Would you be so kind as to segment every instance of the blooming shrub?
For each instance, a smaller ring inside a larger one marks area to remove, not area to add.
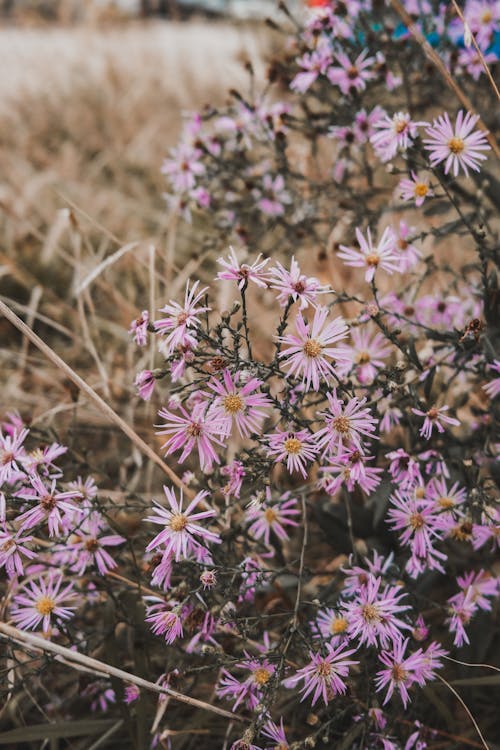
[[[456,676],[464,647],[490,628],[500,582],[493,560],[498,544],[498,438],[495,423],[500,371],[495,326],[498,301],[494,218],[496,181],[490,173],[491,148],[478,115],[467,111],[430,113],[426,102],[441,86],[431,69],[422,74],[423,54],[395,14],[373,3],[324,3],[288,41],[283,59],[273,60],[269,79],[287,87],[283,102],[264,94],[247,99],[236,93],[226,112],[208,109],[188,122],[182,140],[164,163],[170,209],[194,225],[208,247],[226,248],[201,279],[188,279],[182,299],[163,300],[161,309],[140,312],[129,331],[140,348],[155,340],[156,366],[136,374],[137,395],[158,405],[156,428],[162,453],[182,476],[151,498],[130,491],[130,506],[143,522],[130,531],[92,479],[75,473],[76,455],[57,442],[45,447],[15,413],[5,418],[0,441],[1,530],[0,563],[6,574],[5,621],[91,655],[124,625],[142,653],[127,656],[130,673],[231,710],[236,716],[229,726],[212,717],[210,747],[257,748],[313,747],[320,743],[359,749],[431,747],[434,739],[467,744],[466,719],[453,733],[441,717],[443,699],[431,696]],[[466,90],[488,92],[482,69],[462,43],[463,25],[444,7],[405,5]],[[164,695],[155,710],[137,686],[114,678],[90,683],[82,695],[93,711],[110,711],[119,698],[153,727],[153,744],[176,747],[175,719],[165,715]],[[498,21],[493,3],[470,0],[463,9],[468,28],[489,63],[495,62]],[[317,276],[306,271],[315,247],[319,247]]]

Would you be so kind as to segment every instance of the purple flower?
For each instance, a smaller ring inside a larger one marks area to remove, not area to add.
[[[439,433],[445,432],[442,422],[456,426],[460,424],[459,420],[448,416],[444,414],[450,407],[445,405],[441,407],[433,407],[426,412],[413,408],[411,411],[416,415],[424,417],[424,422],[420,430],[419,434],[429,441],[435,426]]]
[[[237,258],[234,248],[230,246],[229,260],[225,260],[221,257],[216,262],[226,270],[218,272],[216,279],[225,280],[232,280],[238,282],[238,288],[241,290],[251,281],[260,287],[266,288],[268,284],[268,272],[264,270],[270,258],[260,261],[261,254],[259,254],[253,264],[240,263]]]
[[[105,525],[98,514],[93,512],[79,524],[63,549],[68,557],[67,562],[78,575],[82,575],[91,566],[95,566],[101,575],[105,575],[110,570],[114,569],[117,564],[105,548],[122,544],[127,540],[119,535],[100,535]]]
[[[207,288],[198,289],[199,281],[195,281],[189,290],[189,280],[186,285],[184,304],[182,305],[172,300],[159,311],[167,313],[167,317],[154,321],[154,329],[161,334],[167,334],[164,344],[167,356],[171,355],[177,347],[188,346],[192,348],[196,345],[195,329],[200,325],[199,314],[206,312],[211,308],[198,304],[205,294]]]
[[[295,675],[285,680],[284,685],[289,688],[295,686],[303,680],[304,684],[301,689],[302,695],[301,702],[312,693],[312,705],[314,705],[321,696],[326,706],[336,694],[344,694],[348,688],[343,678],[348,677],[350,667],[360,662],[346,658],[356,653],[356,649],[344,650],[345,646],[341,643],[336,647],[327,642],[326,647],[327,655],[323,656],[319,653],[310,652],[311,662],[303,668],[297,671]]]
[[[339,52],[334,55],[340,66],[333,66],[328,69],[327,75],[331,83],[338,86],[344,95],[352,94],[355,91],[361,91],[366,88],[366,82],[371,79],[375,78],[375,72],[366,69],[375,63],[375,58],[371,57],[366,57],[369,51],[365,49],[356,59],[353,63],[344,52]]]
[[[284,493],[277,502],[273,503],[271,497],[271,491],[268,486],[266,489],[266,501],[261,504],[252,504],[246,512],[246,520],[250,523],[249,532],[257,539],[264,538],[265,543],[269,546],[271,531],[280,539],[285,540],[289,538],[285,526],[298,526],[298,523],[292,517],[301,514],[297,507],[297,499],[290,496],[290,492]]]
[[[426,199],[434,195],[434,193],[429,184],[429,177],[425,175],[419,175],[412,171],[411,172],[411,179],[407,178],[401,180],[398,186],[398,190],[401,197],[404,201],[415,201],[415,206],[420,207]]]
[[[209,408],[207,414],[208,422],[213,418],[217,424],[220,424],[222,433],[226,438],[231,432],[233,424],[237,425],[238,431],[242,437],[247,437],[252,433],[259,433],[262,427],[262,423],[266,415],[265,408],[272,405],[270,399],[258,390],[264,382],[256,378],[251,378],[241,385],[237,384],[240,378],[238,374],[233,377],[227,368],[223,373],[223,383],[214,378],[208,383],[208,387],[215,392],[216,396]]]
[[[220,460],[214,449],[213,444],[224,446],[222,439],[225,426],[220,419],[209,418],[206,412],[207,408],[205,403],[199,402],[194,405],[190,415],[183,407],[179,407],[180,414],[176,414],[163,407],[158,415],[168,420],[164,425],[158,425],[163,428],[158,430],[157,434],[170,436],[162,447],[168,455],[183,448],[179,461],[181,464],[196,448],[198,452],[200,467],[203,472],[208,471],[212,468],[213,463],[220,463]]]
[[[363,408],[366,401],[366,397],[360,400],[356,397],[351,398],[347,403],[337,397],[336,389],[331,393],[326,393],[330,408],[325,412],[320,412],[319,416],[324,417],[325,427],[316,432],[314,436],[319,449],[323,449],[323,457],[328,454],[336,454],[345,452],[344,448],[354,447],[360,451],[363,451],[362,436],[373,438],[377,421],[371,414],[369,408]]]
[[[14,479],[24,475],[22,468],[27,455],[23,444],[30,431],[26,429],[21,429],[19,433],[15,431],[13,433],[4,435],[0,430],[0,486],[4,483],[12,483]]]
[[[284,307],[289,303],[290,299],[294,302],[299,301],[300,311],[311,305],[315,306],[317,295],[327,293],[329,290],[314,277],[308,277],[301,273],[301,269],[293,256],[292,258],[289,272],[278,262],[270,269],[269,274],[273,279],[270,283],[271,288],[279,290],[277,298],[281,306]]]
[[[129,329],[129,334],[133,335],[133,341],[140,346],[145,346],[147,343],[147,336],[149,320],[149,312],[145,310],[141,312],[141,316],[132,322]]]
[[[285,359],[284,364],[290,375],[302,376],[306,389],[312,388],[317,391],[320,386],[320,378],[328,382],[337,372],[329,359],[344,365],[348,362],[348,357],[345,347],[338,347],[333,345],[346,337],[348,328],[341,316],[327,323],[329,312],[328,307],[318,306],[315,311],[312,323],[307,323],[299,311],[295,321],[297,335],[289,334],[277,338],[277,342],[284,343],[288,347],[279,353],[280,359]]]
[[[33,536],[21,536],[20,531],[14,532],[9,531],[5,525],[0,530],[0,568],[5,567],[8,579],[24,575],[23,556],[29,559],[33,559],[38,556],[34,551],[24,545],[32,540]]]
[[[197,523],[202,519],[216,517],[216,510],[209,509],[196,513],[192,512],[200,502],[204,501],[208,494],[206,491],[199,492],[183,511],[183,493],[180,489],[180,500],[177,501],[174,490],[164,486],[164,490],[170,509],[165,508],[155,501],[155,509],[156,515],[147,517],[147,521],[158,524],[163,525],[164,529],[150,542],[145,550],[150,551],[160,546],[164,547],[164,554],[173,556],[176,561],[189,557],[190,553],[200,546],[200,541],[206,543],[217,543],[221,541],[217,534],[206,529]]]
[[[410,626],[398,617],[399,613],[411,609],[409,605],[400,604],[402,597],[406,595],[401,591],[401,587],[386,585],[381,591],[382,579],[378,577],[369,576],[365,586],[359,589],[354,600],[344,605],[345,616],[349,623],[348,633],[351,638],[358,637],[360,645],[375,645],[379,644],[383,647],[401,638],[401,631],[410,629]]]
[[[426,123],[413,122],[409,114],[402,112],[398,112],[391,118],[385,113],[374,125],[378,132],[373,135],[370,140],[379,158],[384,162],[390,161],[399,151],[406,151],[413,142],[417,134],[417,126]]]
[[[490,149],[485,132],[481,130],[473,130],[479,119],[479,115],[474,115],[468,112],[464,114],[464,110],[459,110],[454,128],[447,112],[437,118],[425,130],[429,138],[424,139],[425,147],[429,153],[431,164],[434,167],[445,161],[444,170],[446,175],[451,169],[455,178],[458,174],[461,167],[468,177],[468,167],[478,172],[480,171],[479,163],[487,158],[482,152]]]
[[[183,634],[182,622],[178,612],[170,608],[165,601],[161,600],[147,607],[145,621],[151,624],[151,629],[155,635],[164,635],[166,643],[171,644],[178,638],[182,638]],[[153,597],[147,597],[148,600],[153,600]]]
[[[400,266],[399,259],[395,253],[395,238],[392,228],[386,227],[377,245],[373,245],[370,229],[367,229],[367,235],[366,240],[359,228],[356,228],[356,235],[360,249],[355,249],[344,245],[340,245],[341,252],[337,254],[348,266],[366,268],[365,277],[366,282],[371,282],[378,268],[382,269],[391,274],[395,271],[400,271]]]
[[[138,373],[134,381],[134,385],[137,389],[138,395],[144,400],[149,400],[153,393],[155,387],[156,381],[152,371],[146,369]]]
[[[21,592],[15,595],[11,615],[17,627],[26,630],[36,630],[41,624],[44,634],[50,634],[51,626],[55,623],[70,619],[73,615],[75,607],[63,605],[63,602],[71,601],[75,596],[72,582],[62,588],[63,580],[62,575],[52,570],[46,577],[41,577],[37,580],[31,580],[21,588]]]
[[[306,462],[314,461],[319,448],[315,444],[313,435],[307,430],[291,431],[281,431],[277,430],[274,434],[268,434],[262,439],[268,441],[268,453],[270,457],[274,457],[276,462],[286,461],[287,468],[289,473],[298,472],[306,479],[307,475]]]
[[[35,507],[28,510],[18,517],[17,521],[20,523],[19,530],[30,529],[44,522],[48,523],[49,535],[55,536],[62,532],[63,524],[63,513],[82,513],[81,509],[73,503],[67,501],[82,497],[78,490],[56,491],[56,479],[52,480],[50,488],[46,486],[39,476],[32,473],[29,478],[32,487],[16,492],[17,497],[37,503]]]

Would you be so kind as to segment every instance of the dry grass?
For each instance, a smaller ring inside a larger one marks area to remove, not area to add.
[[[199,22],[186,25],[154,23],[109,29],[104,32],[88,28],[32,30],[0,30],[0,236],[0,293],[4,299],[17,301],[16,311],[27,317],[69,362],[131,420],[133,408],[127,407],[134,371],[147,364],[149,352],[141,364],[125,333],[131,319],[143,308],[154,304],[148,284],[156,269],[156,299],[164,299],[171,276],[182,266],[185,273],[177,277],[168,297],[198,265],[196,248],[177,237],[172,258],[166,261],[168,243],[172,244],[172,230],[162,196],[165,186],[160,167],[169,146],[177,142],[183,112],[226,101],[229,86],[244,87],[248,80],[242,63],[250,58],[258,73],[262,71],[262,41],[253,29]],[[37,420],[47,413],[54,419],[72,411],[75,394],[2,318],[0,324],[1,354],[0,412],[14,405]],[[102,423],[102,414],[85,414],[90,423]],[[117,252],[124,244],[136,241],[122,252]],[[107,267],[99,266],[105,258],[112,261]]]

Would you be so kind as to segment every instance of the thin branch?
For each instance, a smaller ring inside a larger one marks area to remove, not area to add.
[[[78,669],[77,665],[81,665],[87,668],[94,669],[104,675],[112,676],[150,691],[167,695],[176,700],[194,707],[203,709],[240,723],[245,720],[231,712],[190,696],[185,695],[168,687],[162,686],[110,665],[103,662],[42,638],[29,632],[22,631],[5,623],[0,623],[0,635],[8,640],[12,640],[27,647],[55,654],[57,658],[62,657],[68,665]]]
[[[465,710],[472,722],[484,746],[485,750],[490,750],[490,749],[475,719],[470,710],[462,698],[456,690],[440,675],[436,673],[436,677],[446,686],[447,686],[461,704]]]

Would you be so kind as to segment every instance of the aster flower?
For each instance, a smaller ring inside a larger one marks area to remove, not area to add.
[[[177,611],[174,609],[163,600],[159,600],[155,602],[153,597],[144,597],[148,601],[153,601],[151,605],[146,608],[146,614],[145,621],[151,624],[152,632],[156,635],[164,635],[166,643],[171,644],[178,638],[183,638],[183,628],[182,621]]]
[[[330,67],[326,73],[331,83],[338,86],[344,95],[352,94],[354,90],[360,92],[366,88],[366,82],[376,77],[372,70],[367,70],[375,63],[375,58],[371,57],[367,57],[369,51],[365,49],[352,63],[349,57],[343,52],[337,52],[334,57],[340,65]]]
[[[376,106],[369,114],[363,109],[356,113],[353,128],[356,138],[359,143],[367,143],[372,136],[376,132],[375,125],[385,113],[380,106]]]
[[[264,503],[260,504],[252,504],[246,512],[246,521],[251,524],[249,527],[249,533],[256,539],[264,538],[266,545],[270,545],[270,536],[272,531],[280,540],[286,540],[289,538],[285,526],[298,526],[297,521],[293,520],[293,516],[300,515],[300,510],[297,509],[297,499],[290,496],[290,492],[283,493],[277,502],[272,502],[271,490],[268,486],[266,489],[266,499]]]
[[[416,460],[401,448],[386,454],[386,458],[390,459],[390,464],[388,470],[394,483],[399,485],[403,491],[418,484],[423,484],[420,465]]]
[[[195,332],[200,323],[199,317],[203,312],[207,312],[210,308],[198,304],[207,291],[206,287],[199,289],[199,281],[195,281],[189,289],[189,281],[187,281],[183,306],[172,299],[159,311],[167,313],[167,317],[154,321],[154,330],[162,335],[166,334],[164,345],[167,355],[171,355],[177,347],[188,346],[193,348],[196,344]]]
[[[244,661],[236,664],[238,668],[251,671],[250,673],[244,680],[239,680],[226,670],[223,669],[216,689],[216,693],[219,697],[234,698],[233,711],[244,701],[250,710],[254,710],[261,700],[263,695],[262,691],[274,674],[276,668],[266,659],[254,659],[245,654],[248,658]]]
[[[26,452],[23,445],[29,433],[28,429],[21,429],[19,432],[15,431],[11,434],[3,434],[0,430],[0,486],[5,482],[11,483],[14,479],[24,475],[23,467],[23,463],[26,458]]]
[[[417,126],[423,124],[412,121],[409,113],[397,112],[391,119],[386,113],[373,125],[378,131],[369,139],[381,161],[386,162],[393,158],[400,151],[406,151],[413,142],[417,135]]]
[[[398,641],[401,637],[401,631],[410,629],[409,625],[398,617],[400,613],[410,609],[410,605],[401,604],[401,600],[405,595],[397,585],[392,586],[387,585],[382,589],[382,578],[369,576],[365,586],[359,589],[354,600],[345,604],[343,610],[348,621],[348,634],[350,638],[358,637],[360,645],[380,645],[385,649],[390,642]]]
[[[327,323],[329,312],[328,308],[319,305],[315,310],[312,323],[307,323],[299,311],[295,321],[296,334],[288,334],[277,338],[278,342],[288,346],[279,353],[279,358],[285,360],[284,364],[290,375],[302,376],[306,389],[310,390],[311,385],[316,392],[320,386],[320,379],[328,381],[336,374],[335,368],[329,360],[334,360],[337,364],[348,363],[345,347],[338,347],[333,345],[346,337],[348,328],[341,316]]]
[[[225,426],[221,420],[216,420],[208,417],[206,403],[199,402],[194,405],[191,414],[183,407],[179,407],[180,414],[173,413],[166,408],[159,410],[159,416],[169,421],[162,425],[158,425],[163,429],[158,430],[157,435],[170,435],[162,447],[168,455],[178,450],[183,449],[178,461],[182,464],[195,448],[198,452],[200,467],[203,472],[208,471],[212,468],[213,463],[220,463],[220,459],[216,453],[213,445],[224,446],[222,439]]]
[[[82,513],[82,509],[70,501],[81,497],[78,490],[70,490],[62,492],[56,490],[56,480],[53,479],[48,488],[37,474],[29,474],[29,480],[32,487],[19,490],[15,496],[38,504],[34,507],[29,509],[17,518],[20,531],[32,528],[44,522],[48,524],[49,536],[57,536],[63,530],[63,514],[68,513]]]
[[[374,380],[378,370],[385,366],[384,359],[390,356],[392,350],[384,336],[378,332],[374,332],[368,327],[365,326],[361,327],[354,327],[350,330],[352,342],[350,353],[352,364],[355,368],[356,377],[361,385],[370,385]]]
[[[450,515],[452,516],[456,515],[459,506],[466,501],[467,495],[465,488],[461,487],[457,481],[449,487],[444,478],[434,477],[428,485],[429,496],[433,503],[440,519]]]
[[[400,273],[406,273],[409,271],[417,264],[421,257],[421,252],[413,243],[415,227],[410,227],[402,219],[399,224],[399,228],[397,233],[395,233],[395,245],[396,253],[399,253],[400,261]]]
[[[268,453],[270,457],[274,457],[275,462],[282,462],[286,460],[286,463],[289,473],[298,472],[306,479],[307,477],[306,462],[314,461],[318,450],[312,435],[307,429],[296,431],[281,431],[277,430],[275,433],[264,436],[263,440],[266,440],[268,444]]]
[[[278,174],[274,179],[271,175],[267,174],[263,176],[262,185],[262,189],[254,188],[253,195],[257,202],[257,206],[264,214],[274,217],[283,215],[285,212],[285,205],[289,204],[293,201],[290,194],[285,188],[285,181],[282,175]]]
[[[195,187],[197,177],[205,173],[205,167],[201,162],[202,151],[187,143],[182,143],[176,148],[170,150],[171,158],[165,160],[161,169],[162,173],[167,175],[171,182],[173,188],[176,193],[182,193]]]
[[[421,648],[408,656],[404,656],[408,645],[408,639],[400,639],[393,642],[391,651],[383,651],[378,658],[387,668],[378,671],[375,682],[377,691],[381,691],[387,687],[387,691],[383,706],[389,701],[397,688],[405,708],[410,700],[408,690],[416,682],[422,687],[425,683],[424,674],[426,667],[426,659]],[[426,674],[428,680],[430,675]]]
[[[325,427],[316,432],[314,436],[318,448],[323,450],[323,455],[346,452],[342,449],[353,446],[361,452],[363,448],[362,443],[363,436],[373,439],[377,421],[371,414],[369,409],[364,407],[367,398],[360,399],[353,397],[346,403],[337,397],[336,389],[331,393],[327,393],[329,409],[318,414],[325,420]]]
[[[347,634],[348,622],[346,618],[337,611],[331,608],[319,611],[315,622],[311,623],[314,630],[318,629],[320,634],[324,639],[330,641],[333,645],[348,638]]]
[[[196,513],[191,512],[209,495],[206,491],[198,492],[183,511],[183,493],[180,489],[180,498],[177,502],[174,490],[164,486],[164,492],[170,508],[165,508],[155,501],[155,511],[156,515],[147,517],[147,521],[164,526],[163,530],[148,544],[146,551],[150,551],[160,546],[164,547],[164,554],[168,555],[172,554],[176,561],[187,558],[194,549],[201,546],[199,542],[208,543],[220,543],[220,536],[199,525],[198,520],[215,517],[217,512],[213,509],[209,509]]]
[[[145,346],[147,343],[147,338],[149,319],[149,312],[145,309],[139,317],[132,322],[128,332],[132,336],[135,343],[140,346]]]
[[[326,657],[319,653],[310,652],[310,663],[297,671],[295,675],[285,680],[284,685],[289,688],[296,686],[300,682],[305,683],[301,689],[302,696],[301,702],[312,693],[312,704],[313,706],[321,696],[326,706],[336,694],[344,694],[347,690],[347,685],[344,678],[348,676],[350,667],[360,662],[347,658],[356,652],[356,648],[346,650],[343,642],[336,647],[327,642],[326,647]]]
[[[300,311],[306,308],[310,305],[315,306],[317,295],[326,293],[330,290],[320,283],[318,279],[314,277],[308,277],[301,273],[300,267],[292,255],[291,263],[289,272],[281,263],[276,262],[275,266],[270,269],[269,274],[273,279],[270,283],[270,287],[279,291],[277,298],[281,307],[286,307],[290,301],[299,302]]]
[[[91,566],[95,566],[101,575],[105,575],[110,570],[115,568],[117,564],[105,548],[120,545],[126,541],[124,537],[116,534],[102,534],[105,525],[98,514],[94,512],[80,523],[68,541],[65,547],[65,551],[68,556],[67,562],[78,575],[82,575]]]
[[[487,393],[490,398],[493,399],[497,397],[500,393],[500,360],[494,360],[494,363],[488,365],[488,369],[498,373],[499,376],[493,379],[487,384],[483,386],[483,390]]]
[[[407,178],[401,180],[398,186],[398,190],[401,198],[405,201],[414,201],[416,207],[420,207],[428,197],[432,197],[434,193],[430,186],[430,181],[428,175],[419,175],[412,171],[411,172],[411,179]]]
[[[261,731],[262,735],[267,738],[273,740],[273,747],[266,750],[289,750],[289,744],[286,737],[283,723],[283,719],[281,716],[279,727],[274,721],[270,720],[265,723]]]
[[[28,453],[24,461],[24,468],[30,474],[38,473],[45,477],[58,478],[63,475],[60,468],[55,465],[55,460],[66,453],[69,448],[56,442],[53,443],[44,447],[38,447]]]
[[[153,372],[150,370],[146,369],[137,374],[134,381],[134,386],[136,387],[138,396],[146,401],[150,400],[154,390],[156,382]]]
[[[378,268],[382,269],[391,274],[395,271],[399,271],[400,264],[399,259],[395,253],[395,237],[392,228],[386,227],[377,245],[373,245],[370,229],[367,229],[367,235],[366,240],[359,228],[356,228],[356,235],[360,248],[359,250],[344,245],[340,245],[340,251],[337,256],[342,259],[346,265],[361,268],[366,267],[365,278],[366,282],[371,282]]]
[[[225,260],[221,257],[217,261],[225,270],[218,272],[216,279],[223,280],[232,280],[238,282],[238,288],[241,290],[251,281],[260,287],[266,288],[268,284],[268,272],[264,270],[269,261],[269,257],[260,262],[261,254],[259,254],[254,262],[250,265],[238,261],[234,248],[230,246],[229,260]]]
[[[386,576],[394,562],[394,555],[392,552],[386,557],[382,556],[375,550],[373,550],[373,560],[367,557],[363,558],[366,567],[357,566],[343,567],[341,569],[346,576],[342,592],[346,596],[357,596],[361,588],[365,588],[370,580]],[[351,557],[349,561],[351,564]]]
[[[20,588],[20,592],[14,596],[13,605],[11,611],[12,618],[16,626],[24,630],[35,630],[41,625],[44,633],[50,633],[51,628],[54,624],[62,622],[71,618],[76,608],[62,604],[76,598],[72,582],[62,588],[63,580],[62,575],[52,571],[48,575],[37,580],[32,580]]]
[[[228,477],[227,483],[221,489],[222,493],[227,497],[232,496],[239,498],[243,480],[246,474],[242,461],[234,460],[229,464],[221,468],[220,472],[222,476]]]
[[[317,49],[298,58],[296,62],[303,69],[293,79],[290,85],[291,89],[300,93],[305,93],[321,74],[325,74],[332,61],[331,54],[325,44]]]
[[[272,405],[268,397],[258,390],[263,383],[261,379],[253,378],[249,379],[241,385],[237,382],[241,379],[239,375],[232,376],[229,370],[225,369],[222,374],[223,382],[213,378],[207,385],[216,395],[207,412],[207,420],[209,421],[213,418],[220,428],[224,437],[229,435],[234,424],[236,424],[239,434],[243,437],[247,437],[252,433],[260,433],[266,414],[265,408]]]
[[[357,485],[367,494],[371,494],[382,480],[379,475],[383,473],[383,469],[375,467],[366,466],[366,462],[373,460],[375,456],[365,456],[356,449],[337,456],[331,456],[327,459],[328,463],[320,469],[327,475],[321,481],[321,485],[330,495],[334,495],[344,482],[349,492],[352,492]]]
[[[19,531],[9,531],[5,525],[0,530],[0,568],[5,567],[8,578],[10,579],[16,576],[22,576],[24,573],[23,556],[29,559],[37,558],[37,554],[31,549],[24,545],[32,540],[33,536],[22,536]]]
[[[431,163],[433,167],[444,162],[444,171],[447,175],[451,169],[455,178],[458,174],[461,167],[467,177],[469,173],[467,168],[480,172],[480,162],[488,157],[481,152],[490,150],[484,130],[474,130],[480,116],[459,110],[455,126],[452,126],[449,116],[447,112],[437,118],[425,130],[429,138],[424,139],[425,148],[429,153]]]
[[[445,430],[442,423],[454,425],[456,426],[460,424],[459,420],[448,416],[442,412],[449,410],[449,406],[445,406],[439,407],[433,407],[426,412],[418,409],[412,408],[412,412],[418,416],[424,417],[424,422],[420,430],[419,434],[429,441],[435,426],[439,433],[445,432]]]

